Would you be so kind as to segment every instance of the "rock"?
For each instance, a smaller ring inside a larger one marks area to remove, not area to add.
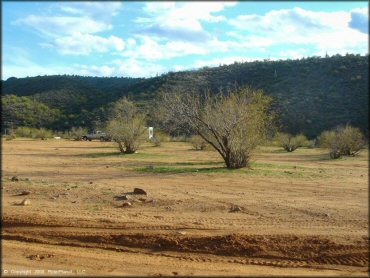
[[[129,202],[124,202],[122,205],[122,207],[130,207],[133,205]]]
[[[138,188],[134,188],[133,194],[142,195],[147,195],[147,193],[142,189]]]
[[[77,201],[73,201],[70,203],[77,203]]]
[[[70,194],[67,192],[63,192],[65,193],[60,193],[60,195],[65,195],[66,196]]]
[[[232,206],[229,211],[230,212],[236,212],[243,211],[241,210],[243,209],[238,206]]]
[[[138,200],[142,202],[146,202],[146,199],[144,198],[138,198]]]
[[[28,190],[23,190],[25,191],[22,191],[21,195],[27,195],[32,194],[32,192]]]
[[[128,196],[124,194],[122,195],[116,195],[114,198],[117,200],[129,200]]]
[[[11,179],[11,181],[16,182],[20,181],[19,180],[17,176],[13,176]]]
[[[25,206],[31,205],[31,203],[29,199],[24,199],[20,204],[20,205]]]
[[[173,275],[178,275],[178,272],[174,272],[176,271],[172,272]]]
[[[51,198],[50,196],[50,199],[55,200],[58,198],[52,196]]]
[[[177,233],[183,235],[188,234],[184,231],[177,231]]]
[[[90,180],[89,184],[93,184],[92,180],[91,182]]]

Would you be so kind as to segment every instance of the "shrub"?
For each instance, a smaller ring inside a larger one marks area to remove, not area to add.
[[[108,123],[106,129],[109,136],[114,141],[118,144],[119,150],[123,153],[134,153],[145,139],[145,135],[144,135],[147,130],[145,127],[145,114],[136,107],[134,103],[125,98],[123,98],[115,103],[114,107],[112,112],[113,116]]]
[[[319,146],[325,148],[330,148],[330,157],[334,159],[341,157],[342,155],[349,156],[354,156],[365,146],[365,142],[364,137],[360,130],[357,128],[347,125],[345,127],[341,126],[334,129],[334,130],[322,132],[318,138],[319,142]]]
[[[86,128],[78,127],[72,127],[68,134],[70,139],[71,138],[74,139],[76,141],[81,141],[83,136],[87,134],[88,132]]]
[[[34,128],[24,127],[18,127],[15,132],[18,137],[32,138],[32,134],[33,134],[35,130]]]
[[[15,132],[15,134],[19,137],[31,138],[38,139],[46,140],[48,138],[52,138],[54,135],[53,131],[44,128],[36,129],[38,128],[22,127],[18,127]]]
[[[155,129],[153,139],[152,137],[151,142],[156,146],[161,146],[162,142],[169,142],[170,140],[170,139],[169,135],[164,132],[159,130],[156,130]]]
[[[307,138],[302,134],[301,134],[294,136],[290,134],[284,133],[278,133],[276,137],[277,137],[276,140],[279,145],[280,146],[284,148],[287,152],[292,152],[298,148],[304,146],[308,146],[309,142]]]
[[[41,129],[34,129],[34,131],[32,133],[32,138],[36,138],[38,139],[45,140],[49,138],[51,138],[55,135],[53,135],[53,131],[43,128],[39,128]]]
[[[207,143],[203,138],[198,135],[195,135],[190,138],[190,142],[195,150],[203,150],[207,147]]]

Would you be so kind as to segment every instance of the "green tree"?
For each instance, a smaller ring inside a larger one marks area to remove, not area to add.
[[[207,94],[201,95],[194,93],[182,93],[178,92],[166,93],[162,94],[162,104],[166,112],[163,116],[170,120],[175,119],[179,125],[186,124],[216,150],[221,156],[225,162],[227,168],[232,169],[241,168],[247,166],[251,157],[252,152],[265,137],[273,116],[268,111],[271,101],[269,97],[264,96],[261,90],[256,91],[248,87],[228,92],[227,94],[220,93],[213,95]]]
[[[112,113],[112,117],[108,122],[106,130],[109,136],[118,144],[119,150],[123,153],[134,153],[138,149],[140,145],[144,140],[144,136],[143,136],[146,131],[145,124],[145,114],[136,107],[134,103],[125,98],[123,98],[115,103]]]

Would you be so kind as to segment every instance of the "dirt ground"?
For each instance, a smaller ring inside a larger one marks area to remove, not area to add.
[[[188,143],[168,142],[157,148],[147,143],[136,154],[120,155],[111,142],[80,142],[52,139],[45,141],[26,139],[2,141],[2,275],[128,275],[149,276],[230,275],[298,275],[321,276],[328,275],[367,276],[369,263],[368,206],[368,153],[366,149],[357,157],[348,157],[337,160],[329,160],[326,150],[301,148],[291,154],[274,147],[261,147],[256,153],[250,169],[227,171],[215,151],[193,151]],[[134,188],[142,188],[148,195],[132,195]],[[32,203],[27,206],[18,205],[25,197]],[[27,196],[21,195],[25,189],[33,192]],[[19,181],[10,180],[15,175]],[[129,201],[132,206],[122,206]]]

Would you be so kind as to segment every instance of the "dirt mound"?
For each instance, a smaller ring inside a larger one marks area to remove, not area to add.
[[[341,244],[322,236],[267,235],[249,235],[237,234],[206,236],[192,236],[169,232],[163,234],[153,233],[133,233],[129,231],[118,231],[114,229],[100,229],[96,231],[86,228],[77,229],[73,227],[66,227],[60,226],[56,229],[51,230],[48,226],[6,226],[3,235],[4,239],[14,239],[19,241],[38,242],[50,244],[57,244],[108,249],[119,249],[123,247],[145,249],[157,252],[169,251],[187,253],[209,254],[221,256],[232,256],[237,257],[282,260],[294,262],[302,262],[307,265],[330,264],[353,266],[368,266],[368,241],[364,239],[356,244]]]

